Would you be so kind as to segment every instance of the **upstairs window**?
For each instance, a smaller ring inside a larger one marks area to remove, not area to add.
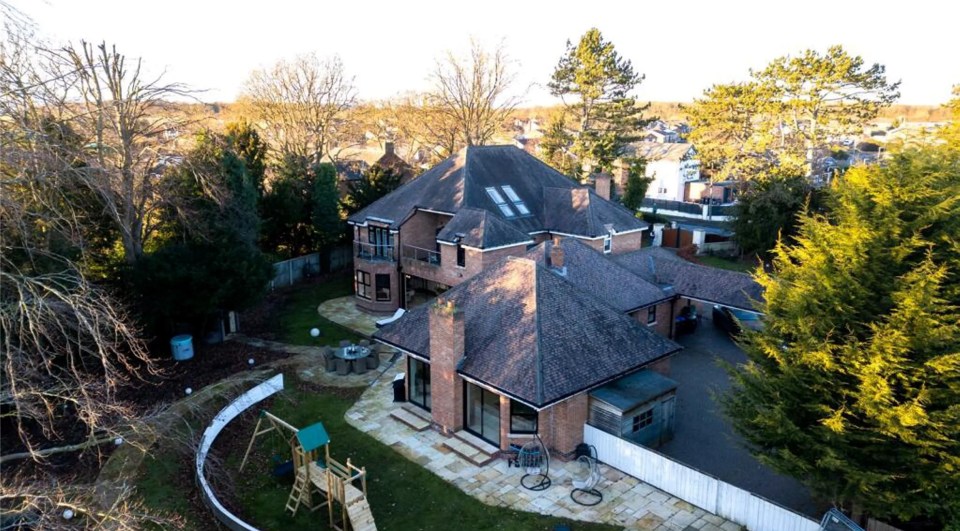
[[[462,245],[458,244],[457,247],[457,267],[465,267],[465,250]]]
[[[606,255],[612,252],[612,236],[608,235],[604,237],[603,244],[603,251]]]
[[[507,185],[503,185],[501,188],[508,199],[512,202],[514,206],[521,216],[528,215],[530,214],[530,211],[512,188],[511,186]]]
[[[510,218],[514,217],[516,215],[495,187],[488,187],[484,189],[497,206],[505,217]]]

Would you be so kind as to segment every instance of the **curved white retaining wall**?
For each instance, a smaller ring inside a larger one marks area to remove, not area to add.
[[[200,441],[196,456],[195,467],[197,480],[201,490],[201,494],[204,502],[219,521],[234,531],[259,531],[254,527],[248,524],[225,509],[216,497],[205,477],[204,470],[205,459],[216,438],[228,423],[255,404],[284,389],[283,377],[281,373],[260,384],[242,395],[223,408],[214,418],[211,423],[205,430]]]

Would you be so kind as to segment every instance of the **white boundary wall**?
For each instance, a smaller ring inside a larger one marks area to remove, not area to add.
[[[205,460],[216,438],[227,424],[246,410],[270,396],[284,389],[283,377],[281,373],[260,384],[242,395],[223,408],[214,418],[205,430],[201,438],[196,455],[195,467],[197,480],[200,487],[203,500],[217,519],[229,528],[235,531],[259,531],[251,526],[231,513],[219,502],[206,479],[204,472]]]
[[[818,531],[820,527],[818,522],[768,500],[674,461],[656,452],[584,424],[584,442],[596,447],[598,455],[603,462],[670,494],[712,513],[742,525],[752,531]]]

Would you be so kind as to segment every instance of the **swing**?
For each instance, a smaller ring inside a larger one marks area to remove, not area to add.
[[[270,439],[271,439],[271,446],[274,450],[270,460],[272,464],[272,476],[279,478],[283,478],[292,475],[294,471],[293,459],[284,459],[280,449],[281,448],[285,449],[289,448],[287,442],[283,440],[280,432],[275,429]]]

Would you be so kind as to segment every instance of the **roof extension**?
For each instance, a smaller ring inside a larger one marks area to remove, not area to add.
[[[656,360],[680,350],[680,346],[638,324],[635,320],[575,286],[565,278],[530,259],[509,258],[443,294],[444,299],[451,301],[465,314],[465,355],[460,364],[459,373],[539,409],[631,373]],[[395,322],[379,330],[373,337],[423,358],[430,358],[429,304],[409,311]]]

